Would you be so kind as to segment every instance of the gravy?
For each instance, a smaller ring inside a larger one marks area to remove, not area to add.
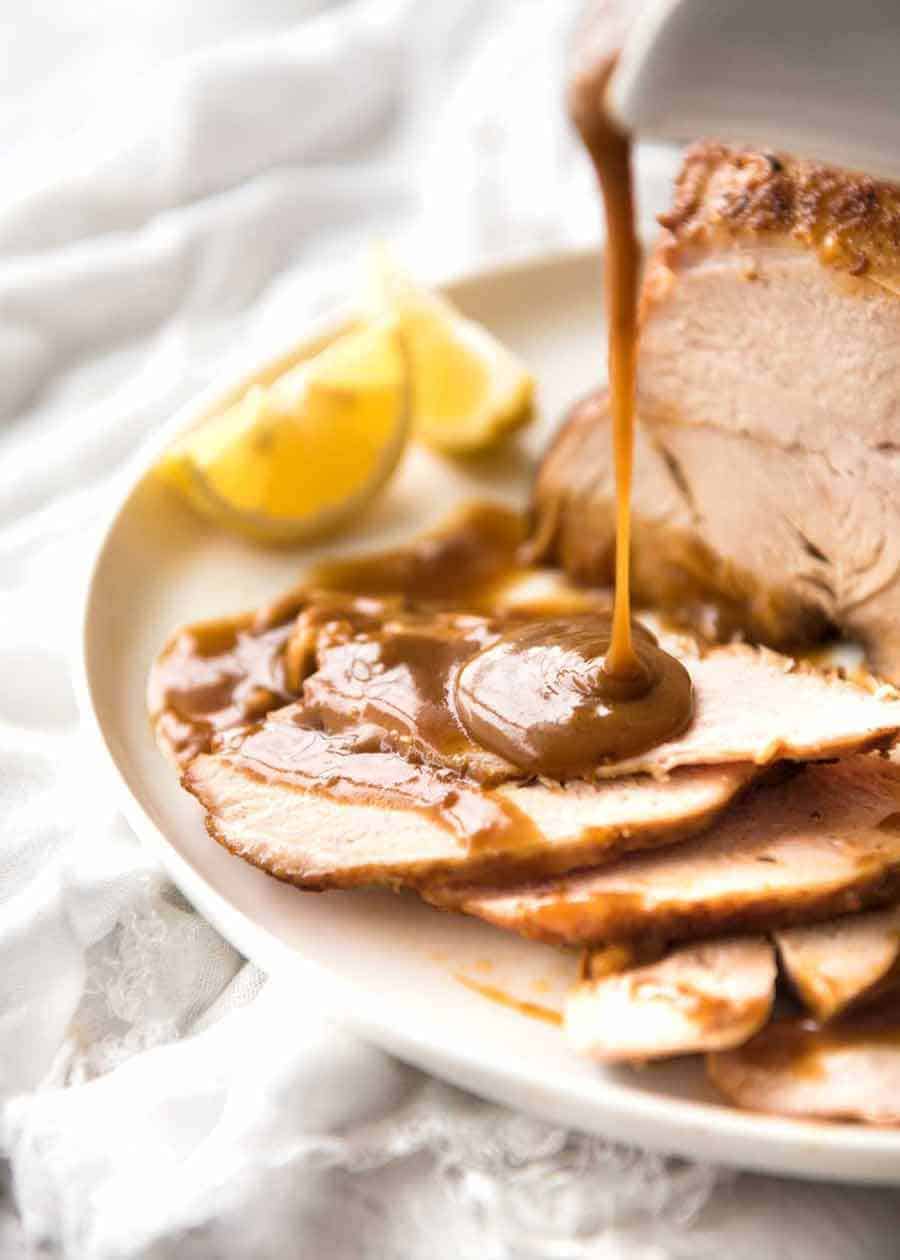
[[[779,1020],[772,1023],[740,1049],[741,1059],[756,1070],[790,1074],[803,1079],[822,1079],[826,1073],[825,1057],[830,1054],[872,1047],[900,1048],[900,1012],[895,1003],[870,1012],[849,1015],[833,1023],[819,1024],[807,1019]]]
[[[684,711],[690,712],[692,683],[685,668],[662,651],[649,631],[637,625],[629,637],[640,645],[640,662],[651,683],[647,689],[636,689],[630,679],[608,669],[616,634],[608,619],[593,613],[532,621],[512,627],[460,668],[455,691],[456,708],[463,725],[475,741],[528,774],[563,779],[588,775],[601,762],[634,756],[678,734],[685,726]]]
[[[377,802],[383,806],[412,810],[427,816],[455,835],[468,852],[514,850],[535,846],[539,838],[532,822],[512,802],[480,789],[478,785],[444,768],[398,756],[384,740],[384,731],[376,725],[358,724],[337,735],[324,732],[300,703],[281,710],[273,719],[237,733],[232,749],[227,738],[221,744],[223,753],[240,765],[254,778],[278,782],[306,792],[352,804]]]
[[[616,503],[615,599],[609,643],[603,662],[604,671],[618,687],[609,725],[611,732],[618,724],[616,703],[621,701],[621,725],[625,728],[632,719],[627,703],[645,696],[647,711],[657,710],[656,720],[646,733],[657,743],[685,727],[691,719],[693,700],[689,680],[672,677],[685,672],[680,663],[658,649],[649,654],[645,641],[634,634],[631,616],[630,569],[631,491],[633,465],[638,289],[641,253],[636,236],[631,160],[631,142],[605,110],[605,91],[615,63],[614,53],[602,52],[581,63],[572,81],[569,98],[571,116],[592,162],[601,193],[607,229],[605,293],[608,329],[608,372],[613,426]],[[609,755],[616,756],[617,735]]]
[[[382,597],[391,595],[470,610],[492,606],[501,589],[521,571],[519,555],[526,538],[526,523],[522,514],[498,504],[476,501],[453,514],[442,526],[394,549],[319,565],[311,571],[307,584],[313,588]]]
[[[563,1017],[560,1012],[544,1005],[516,998],[499,987],[481,982],[463,973],[458,973],[454,976],[459,983],[489,1000],[514,1010],[520,1014],[558,1026],[562,1025]]]
[[[227,731],[257,721],[268,712],[302,696],[302,724],[322,734],[325,744],[291,735],[306,773],[313,762],[332,780],[329,738],[377,729],[382,750],[492,784],[514,776],[587,777],[598,764],[633,757],[679,734],[692,719],[694,690],[685,666],[661,649],[653,635],[632,622],[630,591],[630,503],[633,453],[637,297],[640,257],[635,231],[629,142],[604,111],[604,91],[613,59],[601,56],[576,81],[571,97],[573,117],[596,170],[608,228],[606,296],[609,331],[608,351],[617,495],[616,579],[612,617],[598,611],[573,612],[567,607],[499,612],[501,592],[523,574],[524,521],[504,508],[477,504],[440,529],[396,550],[318,567],[304,585],[257,615],[182,631],[164,650],[151,677],[150,705],[159,741],[182,763],[216,742]],[[355,780],[351,754],[337,758],[358,795],[366,795],[365,774]],[[278,745],[283,766],[285,731],[270,737],[263,726],[248,742]],[[423,789],[423,809],[435,807]]]

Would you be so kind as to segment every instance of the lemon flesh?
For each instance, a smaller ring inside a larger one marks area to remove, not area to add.
[[[381,249],[371,259],[365,305],[372,316],[395,318],[410,365],[412,423],[415,437],[441,452],[454,454],[475,453],[491,448],[510,431],[527,422],[533,414],[534,380],[522,362],[482,326],[464,317],[448,300],[412,281]]]
[[[255,538],[274,540],[300,538],[328,528],[356,510],[376,492],[396,466],[409,434],[408,372],[395,324],[384,321],[339,337],[318,354],[296,366],[269,385],[252,385],[236,404],[193,429],[168,452],[161,464],[162,476],[183,491],[198,511],[223,525]]]

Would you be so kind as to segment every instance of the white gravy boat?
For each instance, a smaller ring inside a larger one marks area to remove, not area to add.
[[[708,0],[648,0],[638,8],[607,89],[608,108],[626,127],[641,138],[680,141],[711,137],[772,147],[894,179],[900,178],[900,0]]]

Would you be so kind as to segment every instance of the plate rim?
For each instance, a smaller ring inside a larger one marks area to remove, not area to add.
[[[91,623],[103,560],[115,540],[115,532],[141,482],[171,438],[256,379],[338,333],[352,321],[352,311],[346,307],[312,319],[265,355],[235,356],[213,382],[175,410],[174,414],[140,445],[111,487],[111,501],[97,526],[82,585],[73,658],[73,684],[83,731],[112,789],[116,803],[138,840],[152,851],[180,891],[237,950],[270,975],[301,974],[321,995],[323,1012],[365,1040],[430,1073],[478,1095],[532,1113],[543,1120],[668,1154],[760,1172],[814,1180],[890,1185],[900,1185],[900,1131],[846,1124],[795,1120],[635,1089],[597,1076],[598,1086],[586,1099],[583,1079],[568,1087],[564,1072],[556,1069],[537,1083],[528,1073],[517,1071],[514,1058],[501,1064],[464,1045],[436,1046],[425,1033],[393,1024],[384,1003],[338,971],[304,957],[228,901],[178,852],[132,791],[107,737],[94,698],[90,661]],[[601,262],[600,250],[583,248],[545,251],[460,272],[437,285],[452,296],[455,289],[475,284],[488,286],[577,263]]]

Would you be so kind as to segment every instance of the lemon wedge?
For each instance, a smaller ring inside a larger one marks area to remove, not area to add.
[[[372,252],[364,305],[370,316],[396,319],[410,365],[412,421],[414,436],[438,451],[451,454],[476,453],[488,449],[509,432],[527,422],[533,413],[534,380],[522,362],[482,326],[464,317],[447,299],[417,284],[399,268],[384,248]]]
[[[187,433],[163,457],[158,472],[185,495],[199,512],[228,528],[263,541],[290,541],[324,531],[359,509],[380,488],[396,466],[408,439],[410,416],[406,359],[395,321],[381,320],[347,333],[267,385],[254,385],[232,406]]]

